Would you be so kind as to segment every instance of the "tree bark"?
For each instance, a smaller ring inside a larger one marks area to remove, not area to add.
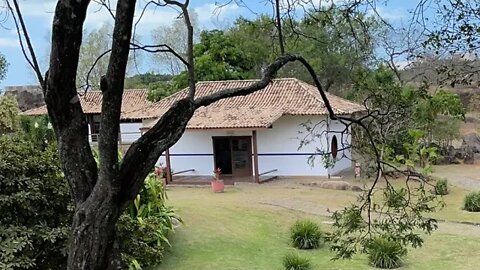
[[[97,180],[97,167],[88,140],[88,128],[85,115],[83,113],[77,93],[75,78],[78,64],[80,47],[82,39],[83,26],[89,1],[65,0],[57,2],[52,29],[52,40],[49,70],[45,79],[44,94],[49,116],[55,131],[63,170],[71,188],[71,193],[76,205],[86,200],[93,188]]]
[[[107,185],[96,185],[94,190],[89,198],[83,203],[77,206],[73,219],[72,232],[72,236],[69,250],[68,265],[67,269],[72,270],[76,270],[81,269],[85,270],[122,269],[122,265],[120,253],[116,242],[115,225],[121,213],[121,209],[117,203],[117,195],[112,187]]]

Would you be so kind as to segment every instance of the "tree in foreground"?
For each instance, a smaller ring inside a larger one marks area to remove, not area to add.
[[[167,44],[143,45],[132,41],[136,0],[118,0],[116,4],[111,48],[109,52],[107,69],[100,82],[100,88],[103,93],[101,123],[98,146],[99,157],[97,166],[88,141],[88,126],[79,101],[76,80],[85,19],[91,0],[58,0],[53,19],[49,69],[44,75],[39,68],[17,0],[5,0],[18,28],[28,61],[33,68],[43,90],[51,122],[56,136],[62,169],[69,184],[75,207],[73,216],[72,231],[68,251],[68,269],[118,269],[122,268],[116,224],[125,209],[137,197],[146,177],[150,173],[161,154],[179,140],[195,110],[224,98],[250,94],[267,86],[282,67],[289,63],[298,62],[305,68],[319,92],[331,119],[342,122],[349,131],[352,125],[357,125],[365,131],[372,144],[378,170],[382,169],[380,155],[369,135],[368,126],[361,121],[376,114],[371,112],[359,119],[338,115],[333,111],[323,87],[309,62],[301,56],[286,53],[281,21],[280,0],[272,2],[276,8],[276,25],[279,47],[279,56],[264,68],[260,79],[247,87],[222,90],[207,96],[196,97],[196,73],[193,48],[193,28],[188,9],[189,1],[181,2],[175,0],[149,1],[149,5],[174,7],[179,9],[187,30],[186,54],[179,53]],[[131,145],[122,160],[118,160],[118,140],[121,104],[128,59],[131,50],[171,53],[187,68],[188,96],[173,104],[149,131]],[[372,201],[373,187],[363,198],[363,205],[349,208],[335,216],[339,228],[345,232],[365,233],[365,239],[372,239],[372,224],[379,228],[383,223],[371,223],[373,205]],[[407,221],[407,230],[400,230],[394,239],[419,244],[418,236],[410,237],[421,218],[420,211]],[[357,1],[347,3],[341,8],[349,26],[354,27],[352,14],[363,8]],[[385,228],[392,232],[402,224],[407,213],[401,212],[392,225]],[[340,247],[338,251],[343,255],[349,255],[357,250]],[[344,244],[358,240],[347,233]],[[430,230],[432,221],[418,225],[423,229]],[[406,202],[402,200],[397,204],[399,211]],[[420,201],[417,207],[426,207],[425,201]],[[368,211],[368,221],[364,220],[362,214]],[[106,9],[110,6],[104,1],[99,1]],[[380,179],[378,174],[374,186]]]

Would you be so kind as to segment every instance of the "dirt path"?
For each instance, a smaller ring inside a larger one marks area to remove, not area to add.
[[[475,165],[454,165],[436,166],[435,169],[434,176],[447,178],[450,184],[469,190],[480,190],[480,163]]]
[[[261,204],[273,206],[301,212],[309,214],[314,215],[329,217],[333,214],[330,212],[338,209],[330,209],[326,206],[314,202],[301,200],[290,199],[286,198],[287,199],[278,199],[270,200],[266,199],[257,201]]]

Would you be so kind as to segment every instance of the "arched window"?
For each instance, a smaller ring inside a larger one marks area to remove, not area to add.
[[[333,159],[336,159],[338,152],[338,143],[337,138],[334,134],[331,141],[331,154]]]

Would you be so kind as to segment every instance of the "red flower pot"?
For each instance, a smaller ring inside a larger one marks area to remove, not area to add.
[[[212,180],[211,183],[212,191],[216,193],[220,193],[224,192],[224,184],[223,180]]]

